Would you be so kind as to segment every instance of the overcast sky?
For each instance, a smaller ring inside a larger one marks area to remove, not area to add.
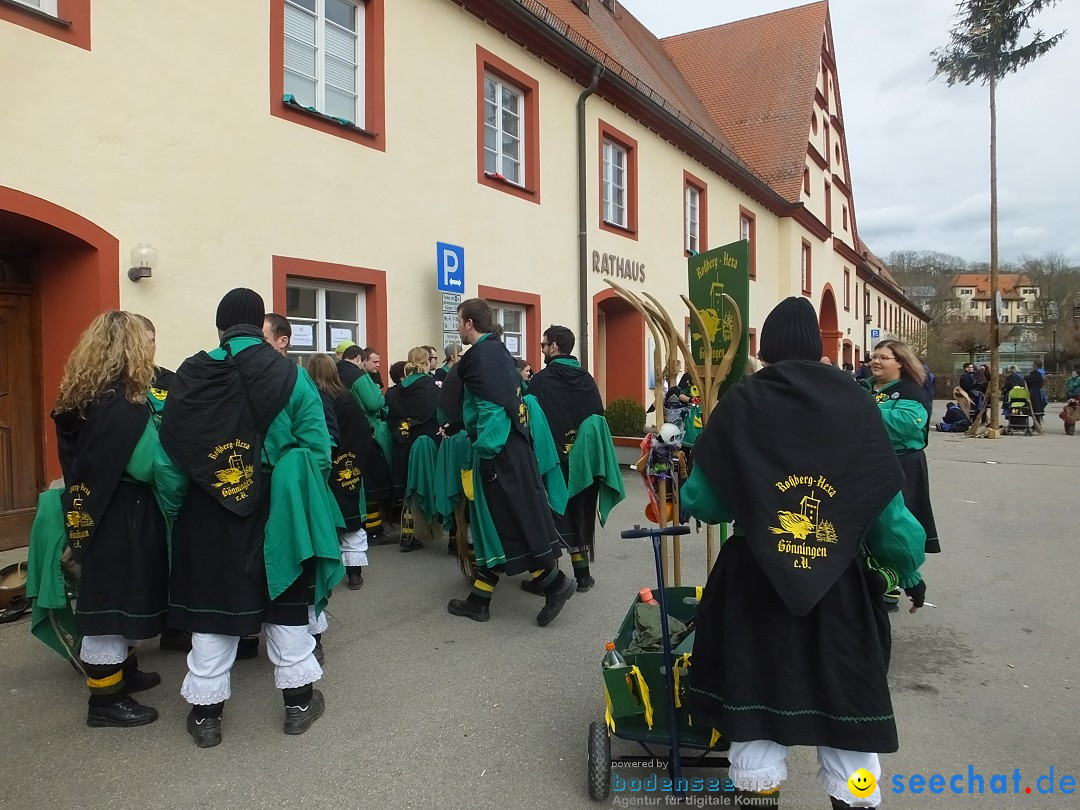
[[[956,5],[948,0],[831,0],[830,9],[859,236],[883,259],[893,250],[932,250],[957,255],[969,261],[989,261],[989,129],[988,90],[980,85],[948,87],[933,77],[930,51],[946,44]],[[1060,251],[1075,266],[1080,262],[1080,2],[1068,0],[1036,16],[1034,26],[1049,35],[1069,28],[1067,36],[1045,56],[1005,80],[998,88],[999,247],[1002,260]],[[797,0],[618,0],[657,36],[664,37],[801,5]]]

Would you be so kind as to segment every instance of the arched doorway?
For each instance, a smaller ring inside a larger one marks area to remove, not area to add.
[[[642,403],[644,397],[645,343],[645,323],[640,314],[609,288],[593,296],[593,372],[605,403],[621,397],[628,397]]]
[[[38,493],[60,473],[49,412],[59,386],[65,360],[85,326],[101,311],[119,306],[119,245],[116,239],[86,219],[39,198],[0,185],[0,550],[27,545]]]
[[[842,364],[854,366],[854,354],[853,345],[850,340],[844,339],[842,347]]]
[[[837,365],[840,355],[840,342],[843,335],[838,326],[838,318],[835,298],[831,285],[826,284],[823,293],[821,303],[819,307],[819,329],[821,333],[823,348],[823,355],[829,357],[833,364]]]

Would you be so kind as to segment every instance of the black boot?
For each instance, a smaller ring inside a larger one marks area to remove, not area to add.
[[[282,690],[285,696],[286,706],[286,717],[284,725],[284,734],[297,735],[305,733],[311,726],[325,712],[325,703],[322,693],[309,685],[295,689],[286,689]],[[309,693],[304,698],[292,693]]]
[[[159,644],[159,649],[166,650],[185,652],[191,652],[191,632],[168,628],[161,633]]]
[[[563,582],[546,595],[546,603],[537,616],[537,624],[542,627],[546,626],[557,617],[566,603],[575,593],[578,583],[572,578],[562,575]]]
[[[129,694],[147,690],[157,686],[161,683],[161,676],[155,672],[145,672],[138,669],[138,663],[136,654],[130,654],[122,666],[124,685],[124,691]]]
[[[852,808],[853,806],[834,797],[830,797],[832,810],[844,810],[847,808]],[[873,810],[873,808],[869,808],[866,810]]]
[[[89,700],[87,723],[88,727],[118,727],[122,728],[146,725],[158,719],[158,713],[155,709],[141,704],[133,698],[122,692],[109,695],[92,695]]]
[[[362,566],[349,566],[346,568],[347,574],[347,587],[351,590],[359,590],[363,585]]]
[[[487,604],[482,604],[466,599],[452,599],[448,604],[448,612],[454,615],[466,617],[478,622],[487,622],[490,618],[490,612]]]
[[[259,651],[259,637],[257,634],[250,636],[243,636],[239,639],[236,656],[236,660],[244,660],[257,658]]]
[[[530,577],[529,579],[522,581],[520,586],[522,590],[528,593],[539,596],[546,596],[544,589],[535,579]]]
[[[186,726],[188,733],[192,736],[197,747],[202,748],[214,747],[222,742],[222,715],[223,703],[206,706],[193,706],[187,717]]]

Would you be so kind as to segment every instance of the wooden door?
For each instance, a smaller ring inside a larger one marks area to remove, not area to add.
[[[0,550],[27,546],[38,493],[43,486],[42,473],[38,397],[35,372],[37,348],[33,336],[33,296],[31,290],[20,291],[15,287],[0,287]]]

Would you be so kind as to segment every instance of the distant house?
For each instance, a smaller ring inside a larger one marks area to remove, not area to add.
[[[993,304],[993,297],[988,274],[969,274],[955,274],[949,285],[949,298],[946,316],[951,320],[964,320],[989,322]],[[1004,274],[998,274],[998,287],[1002,300],[1001,323],[1040,326],[1041,322],[1038,305],[1041,294],[1040,287],[1025,274]],[[1023,330],[1024,334],[1036,335],[1036,328]]]

